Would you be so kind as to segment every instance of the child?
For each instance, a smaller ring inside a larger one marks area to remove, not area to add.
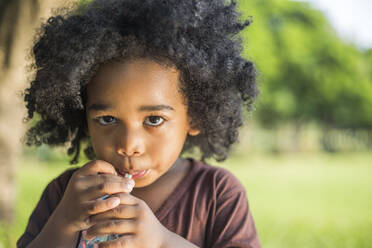
[[[88,241],[108,236],[107,241],[94,243],[94,247],[133,247],[137,248],[160,247],[260,247],[254,223],[244,189],[238,180],[225,169],[211,166],[191,158],[185,159],[179,155],[195,147],[200,149],[202,161],[211,156],[220,161],[226,159],[231,145],[237,141],[238,129],[242,124],[242,106],[250,108],[257,93],[255,80],[256,74],[253,64],[241,57],[241,42],[236,35],[250,23],[240,21],[235,2],[227,3],[222,0],[96,0],[48,19],[33,48],[36,75],[25,95],[30,120],[36,111],[41,117],[26,135],[27,145],[62,145],[70,142],[69,154],[73,156],[72,163],[78,162],[81,146],[86,145],[85,154],[91,161],[80,168],[67,170],[47,186],[30,218],[25,232],[17,242],[17,247],[85,247]]]

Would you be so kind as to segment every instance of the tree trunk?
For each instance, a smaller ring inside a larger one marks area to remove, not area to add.
[[[58,1],[48,0],[1,0],[0,5],[0,222],[10,223],[13,218],[13,209],[16,192],[14,176],[17,163],[21,154],[22,148],[21,139],[25,130],[25,126],[23,120],[26,114],[25,108],[23,103],[22,92],[26,86],[27,73],[26,70],[26,57],[29,53],[36,27],[40,25],[41,17],[45,18],[50,15],[50,9],[55,8]]]

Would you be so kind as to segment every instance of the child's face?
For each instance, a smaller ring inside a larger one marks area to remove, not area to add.
[[[101,67],[96,75],[89,84],[87,90],[87,119],[89,135],[97,158],[111,163],[121,174],[128,172],[132,174],[145,171],[143,176],[134,178],[137,187],[143,187],[151,184],[166,172],[177,159],[183,147],[187,134],[197,135],[200,131],[190,128],[186,105],[183,97],[179,91],[179,73],[175,68],[165,67],[149,59],[138,59],[122,63],[117,62],[108,64]]]

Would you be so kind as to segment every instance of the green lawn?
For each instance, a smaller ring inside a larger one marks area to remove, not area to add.
[[[372,154],[363,153],[353,154],[317,154],[269,155],[253,154],[242,157],[235,156],[219,166],[227,167],[239,178],[246,189],[252,212],[255,219],[261,241],[264,248],[291,247],[318,247],[357,248],[372,247],[372,162]],[[65,163],[57,162],[49,166],[32,160],[27,160],[19,167],[17,175],[19,195],[17,202],[16,219],[14,225],[8,228],[0,228],[0,247],[15,247],[15,241],[24,230],[27,219],[39,198],[43,189],[50,180],[68,167]]]

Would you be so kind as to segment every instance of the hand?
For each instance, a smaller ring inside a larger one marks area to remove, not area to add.
[[[142,200],[126,193],[121,193],[114,196],[120,198],[120,205],[113,209],[96,215],[91,217],[91,223],[95,224],[87,230],[85,237],[89,239],[98,236],[103,236],[109,234],[119,234],[124,235],[117,239],[99,243],[97,247],[104,248],[117,248],[121,247],[130,248],[146,248],[150,247],[155,248],[160,248],[169,232],[157,219],[147,204]]]
[[[102,200],[103,196],[126,192],[131,192],[135,182],[131,179],[125,178],[118,176],[113,166],[105,161],[97,160],[88,163],[74,173],[69,182],[65,192],[61,201],[57,207],[54,214],[60,220],[56,223],[62,223],[62,227],[64,231],[68,230],[69,232],[74,233],[88,228],[92,225],[89,220],[90,216],[110,210],[116,207],[120,204],[120,198],[115,196]]]

